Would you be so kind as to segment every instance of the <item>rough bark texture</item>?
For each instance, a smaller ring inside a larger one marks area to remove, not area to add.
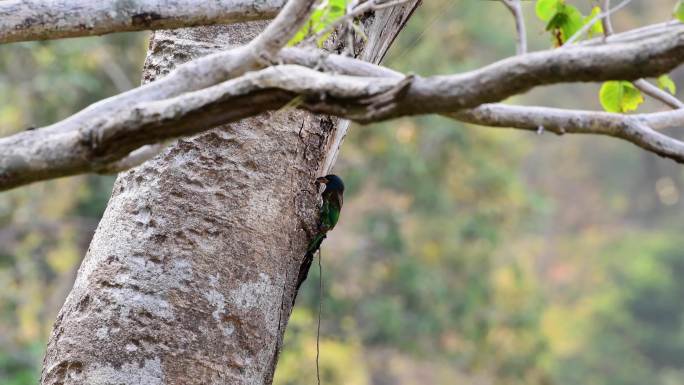
[[[291,110],[273,112],[209,131],[190,139],[182,140],[151,161],[119,176],[107,209],[92,242],[72,290],[57,319],[49,341],[41,380],[43,384],[270,384],[295,293],[295,285],[308,240],[317,219],[317,194],[312,181],[331,161],[343,136],[332,118]],[[265,26],[260,21],[245,24],[156,33],[151,44],[145,72],[146,81],[166,73],[175,65],[212,51],[246,43]],[[378,61],[418,1],[403,4],[402,11],[388,10],[376,13],[363,56]]]

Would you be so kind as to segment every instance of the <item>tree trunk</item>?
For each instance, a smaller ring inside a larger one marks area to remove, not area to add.
[[[332,166],[347,124],[336,125],[336,119],[288,109],[249,119],[181,140],[150,162],[118,176],[109,204],[78,273],[75,284],[58,316],[48,343],[41,380],[42,384],[270,384],[294,299],[297,279],[307,245],[317,221],[317,192],[312,180]],[[143,79],[152,81],[183,61],[245,43],[261,31],[266,23],[254,22],[243,24],[157,32],[151,42]],[[366,18],[368,40],[360,55],[369,61],[378,62],[419,1],[415,0]]]

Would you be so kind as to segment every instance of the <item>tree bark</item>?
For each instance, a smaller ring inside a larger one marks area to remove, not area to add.
[[[331,167],[347,126],[329,117],[289,109],[269,113],[215,129],[177,143],[151,161],[118,176],[108,207],[82,264],[72,290],[58,316],[48,343],[41,380],[45,384],[270,384],[296,292],[295,288],[307,245],[317,221],[317,192],[312,180]],[[148,81],[161,76],[180,63],[219,50],[246,43],[265,27],[263,22],[158,32],[151,41],[144,77]],[[361,52],[363,58],[377,63],[419,2],[415,0],[395,8],[382,10],[366,18],[368,42]]]

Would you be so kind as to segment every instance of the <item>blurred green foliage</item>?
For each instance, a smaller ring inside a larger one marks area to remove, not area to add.
[[[684,384],[684,251],[681,192],[684,187],[682,168],[615,139],[567,136],[560,138],[464,125],[438,117],[420,117],[364,127],[352,127],[336,169],[348,186],[342,218],[322,247],[325,288],[321,348],[322,384],[335,385],[455,383],[595,385]],[[0,194],[0,378],[0,384],[35,384],[49,327],[71,285],[77,267],[109,197],[112,177],[83,176],[42,183]],[[0,46],[0,135],[56,121],[95,101],[138,83],[147,34],[121,34],[105,37]],[[427,75],[469,70],[515,53],[513,21],[505,8],[496,1],[438,0],[423,3],[384,61],[399,70]],[[318,272],[313,268],[292,314],[275,380],[276,385],[314,383]],[[569,86],[546,87],[516,98],[513,102],[599,110],[598,85]],[[669,18],[674,1],[661,8],[635,1],[613,18],[618,31]],[[536,19],[534,3],[523,2],[532,49],[549,48],[546,22]],[[596,1],[571,1],[584,14],[589,14]],[[640,108],[646,111],[662,107],[648,100]],[[670,76],[677,85],[684,80],[677,70]]]
[[[0,293],[0,383],[18,385],[37,384],[44,346],[52,323],[72,284],[78,266],[111,192],[113,177],[82,176],[41,183],[0,194],[0,285],[3,289]],[[0,135],[8,135],[20,130],[46,125],[66,117],[89,104],[132,87],[137,83],[145,52],[146,34],[119,34],[105,37],[0,45]]]
[[[338,20],[345,15],[347,7],[347,0],[328,0],[320,3],[313,11],[308,21],[295,35],[287,44],[293,46],[309,37],[317,37],[316,44],[321,46],[329,36],[331,32],[323,33],[323,31],[329,28]]]

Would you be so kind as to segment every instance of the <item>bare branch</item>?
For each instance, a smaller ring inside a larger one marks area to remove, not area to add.
[[[272,64],[277,54],[295,35],[308,19],[313,10],[316,0],[289,0],[283,9],[268,27],[251,42],[246,47],[253,57],[259,60],[262,60],[261,64]]]
[[[614,33],[611,21],[609,16],[601,19],[603,29],[606,37],[611,35]],[[610,0],[603,0],[601,8],[603,11],[610,9]]]
[[[606,135],[623,139],[632,143],[646,150],[674,160],[680,163],[684,163],[684,143],[654,130],[657,129],[684,126],[684,110],[660,113],[633,115],[625,115],[601,112],[569,110],[540,107],[526,107],[510,106],[499,104],[486,104],[473,109],[447,115],[458,120],[485,126],[514,128],[537,132],[541,129],[561,135],[566,133]]]
[[[454,76],[437,76],[418,82],[411,87],[407,94],[407,98],[415,98],[416,103],[427,103],[431,106],[415,105],[406,107],[408,112],[424,113],[423,109],[427,108],[432,112],[444,112],[458,108],[471,108],[480,104],[498,101],[540,85],[564,82],[618,80],[632,80],[646,76],[655,76],[671,70],[684,60],[684,26],[680,24],[659,36],[638,42],[609,44],[598,46],[580,46],[570,49],[544,51],[521,55],[503,60],[474,71]],[[390,111],[387,117],[393,117]]]
[[[608,9],[598,14],[591,19],[579,30],[568,39],[563,45],[563,47],[569,46],[584,35],[595,24],[600,20],[606,19],[613,13],[619,10],[624,7],[632,1],[630,0],[625,0],[612,9]]]
[[[677,20],[670,20],[670,21],[659,23],[638,28],[601,38],[597,38],[578,43],[578,45],[599,45],[606,42],[611,43],[621,42],[625,43],[648,38],[656,36],[665,32],[678,25],[683,24]]]
[[[655,99],[660,101],[670,107],[674,109],[679,109],[684,107],[684,103],[672,95],[643,79],[640,79],[633,82],[634,86],[641,91]]]
[[[55,129],[66,130],[77,128],[83,125],[87,120],[114,113],[120,106],[128,106],[141,102],[163,99],[176,96],[184,92],[198,90],[238,76],[247,71],[257,69],[262,67],[258,60],[251,58],[247,61],[246,52],[251,49],[240,47],[235,49],[206,56],[182,65],[163,78],[154,82],[101,101],[62,121],[48,127]],[[683,30],[680,23],[665,23],[649,28],[638,29],[638,35],[631,31],[611,36],[615,43],[635,43],[643,41],[647,38],[659,38]],[[308,58],[314,60],[320,60],[320,55],[308,54]],[[592,41],[581,46],[603,46]],[[640,39],[634,36],[645,36]],[[283,22],[287,23],[286,18]]]
[[[291,0],[274,21],[259,35],[244,48],[240,48],[229,52],[227,56],[235,60],[227,64],[229,76],[237,76],[252,68],[257,68],[265,62],[271,62],[273,58],[280,50],[294,35],[308,18],[312,10],[315,0]],[[163,151],[166,145],[162,143],[153,143],[134,150],[125,157],[109,164],[99,164],[96,171],[103,173],[119,172],[136,166],[152,158]],[[217,64],[221,55],[215,55],[218,57],[206,59],[207,64]],[[174,71],[173,75],[182,77],[183,73]],[[172,81],[173,77],[169,77],[166,81]],[[169,92],[168,97],[175,94]]]
[[[522,54],[527,53],[527,46],[526,29],[525,25],[524,16],[522,13],[521,4],[520,0],[501,0],[503,4],[507,7],[514,17],[515,21],[517,35],[516,44],[517,49],[516,51],[518,55]]]
[[[0,139],[0,188],[5,189],[34,181],[89,171],[100,171],[143,145],[191,134],[219,125],[282,107],[298,96],[302,101],[300,107],[363,122],[377,121],[407,115],[454,112],[501,100],[539,85],[573,81],[593,81],[617,79],[633,79],[667,72],[684,60],[684,26],[678,26],[663,35],[637,42],[575,47],[516,56],[468,73],[427,78],[390,76],[391,71],[381,70],[383,77],[346,76],[319,72],[300,66],[288,65],[271,67],[208,87],[162,100],[142,100],[122,105],[110,100],[116,106],[107,114],[100,114],[74,124],[58,124]],[[328,56],[329,60],[322,59],[318,51],[287,49],[280,58],[328,68],[345,68],[344,63],[357,63],[356,59]],[[348,68],[380,68],[364,62]]]
[[[241,0],[216,0],[208,2],[200,0],[134,0],[123,2],[115,0],[73,0],[67,1],[21,0],[0,1],[0,43],[37,40],[42,40],[105,34],[116,32],[167,29],[204,25],[225,24],[253,20],[264,20],[273,18],[284,5],[286,0],[265,0],[261,1]]]
[[[308,18],[315,0],[290,0],[281,12],[261,34],[247,45],[230,50],[206,56],[179,66],[173,71],[163,78],[126,92],[100,101],[70,117],[49,127],[56,130],[68,130],[80,127],[90,119],[94,119],[100,116],[113,113],[122,106],[131,105],[136,103],[163,99],[176,96],[184,92],[196,90],[211,86],[249,71],[265,67],[266,61],[270,61],[298,30]]]

